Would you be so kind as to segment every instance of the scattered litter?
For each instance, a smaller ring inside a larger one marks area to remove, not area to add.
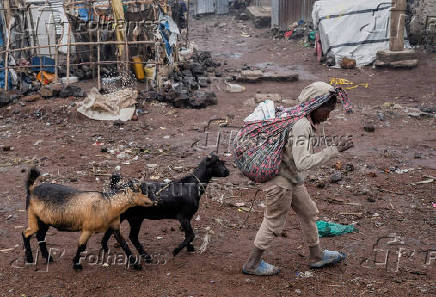
[[[4,249],[0,250],[0,252],[5,253],[7,253],[14,250],[14,248],[10,248],[8,249]]]
[[[413,168],[410,168],[406,169],[398,169],[394,171],[398,174],[409,173],[407,172],[412,171],[415,169]]]
[[[349,87],[342,87],[345,89],[349,89],[347,90],[354,89],[360,86],[366,88],[370,87],[368,83],[364,83],[356,84],[346,79],[340,78],[331,78],[330,80],[330,84],[333,85],[345,85]]]
[[[433,208],[436,208],[436,203],[433,203]]]
[[[316,223],[318,230],[319,237],[329,237],[341,235],[343,234],[357,231],[357,230],[354,226],[350,225],[343,225],[331,222],[321,221],[317,221]]]
[[[206,233],[203,238],[203,241],[199,249],[200,254],[204,253],[206,251],[207,247],[209,244],[211,240],[211,234],[213,234],[213,230],[209,226],[205,228],[206,232]]]
[[[312,272],[308,271],[304,271],[306,272],[297,272],[296,275],[298,277],[305,278],[309,278],[314,276]]]
[[[153,169],[157,167],[159,165],[157,164],[148,164],[146,165],[148,169]]]
[[[14,215],[10,215],[5,219],[7,220],[11,219],[13,216]]]
[[[197,218],[196,216],[195,221],[200,221],[200,215],[197,215]]]
[[[159,240],[163,239],[163,237],[159,236],[157,236],[156,239]]]
[[[35,146],[36,146],[40,145],[43,141],[44,140],[39,140],[35,142],[34,145]]]
[[[226,83],[226,91],[232,93],[240,93],[245,91],[246,89],[246,87],[238,84],[232,84],[224,82]]]
[[[425,176],[423,177],[428,179],[424,180],[414,183],[410,183],[413,185],[420,184],[428,184],[434,182],[436,179],[436,177],[430,176]]]
[[[238,202],[234,204],[236,205],[234,206],[240,207],[245,206],[245,203],[243,202]]]
[[[172,180],[167,178],[162,181],[165,183],[170,183],[171,181]]]
[[[105,267],[109,267],[110,265],[107,263],[105,263],[101,266]]]

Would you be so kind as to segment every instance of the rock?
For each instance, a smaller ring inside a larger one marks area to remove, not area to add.
[[[249,20],[249,16],[248,14],[243,12],[244,13],[240,13],[237,18],[240,20],[245,21]]]
[[[199,91],[194,91],[192,95],[189,99],[189,105],[194,108],[203,108],[212,105],[216,105],[217,103],[217,98],[215,93],[213,92],[209,92],[203,91],[197,90]]]
[[[26,102],[34,102],[39,100],[42,99],[41,95],[37,94],[33,95],[31,95],[23,97],[22,100]]]
[[[118,121],[114,121],[113,125],[116,127],[120,127],[124,125],[125,123],[121,121],[117,120]]]
[[[282,96],[279,94],[255,94],[255,102],[258,103],[262,102],[266,100],[270,100],[274,102],[281,102],[282,100]]]
[[[332,183],[337,183],[342,180],[342,173],[340,171],[336,171],[332,176],[331,174],[330,181]]]
[[[39,93],[41,96],[47,98],[54,97],[58,96],[60,92],[62,89],[62,84],[48,84],[50,85],[43,86],[40,88]]]
[[[367,199],[367,201],[372,202],[376,202],[376,199],[374,197],[370,196],[368,196]]]
[[[83,90],[79,87],[71,85],[68,85],[61,90],[59,94],[59,97],[66,98],[71,96],[76,97],[85,97],[85,94]]]
[[[183,76],[186,77],[193,77],[193,72],[192,74],[191,70],[183,70],[182,73]]]
[[[198,84],[199,86],[205,88],[206,86],[207,88],[209,84],[208,83],[208,78],[206,77],[199,77],[197,78]]]
[[[374,132],[375,130],[375,126],[371,123],[365,123],[364,127],[363,127],[366,132]]]
[[[345,169],[346,172],[349,172],[354,171],[354,165],[349,163],[350,164],[346,164]]]

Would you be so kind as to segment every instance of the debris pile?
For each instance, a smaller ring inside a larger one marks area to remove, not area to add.
[[[204,108],[208,106],[217,104],[216,94],[211,91],[200,90],[203,88],[208,88],[212,81],[211,77],[221,77],[222,73],[216,69],[222,64],[213,60],[210,52],[204,51],[196,51],[189,60],[180,63],[179,67],[169,74],[168,80],[164,82],[163,89],[159,92],[154,91],[143,93],[143,97],[147,100],[155,100],[169,103],[178,108],[186,107],[191,108]]]

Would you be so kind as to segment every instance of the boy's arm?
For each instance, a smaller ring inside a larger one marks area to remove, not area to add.
[[[291,133],[292,141],[288,141],[288,145],[292,145],[292,155],[296,166],[299,171],[304,171],[309,170],[326,162],[330,159],[334,157],[339,154],[338,149],[334,146],[330,146],[317,153],[312,154],[310,150],[310,134],[311,128],[309,123],[302,121],[298,121],[294,126]]]

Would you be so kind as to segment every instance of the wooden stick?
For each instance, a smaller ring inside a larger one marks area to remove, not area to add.
[[[70,71],[70,56],[71,48],[70,50],[71,44],[71,24],[68,29],[67,44],[67,80],[66,85],[69,85]]]
[[[55,45],[43,45],[39,46],[30,46],[22,48],[16,49],[11,49],[10,52],[25,51],[23,50],[38,49],[51,47],[55,47]],[[66,46],[90,46],[88,45],[92,42],[72,42],[64,44],[60,44],[58,45],[59,47]],[[127,41],[128,45],[140,44],[147,45],[155,45],[156,43],[155,41]],[[102,45],[107,45],[111,44],[114,45],[125,45],[126,41],[100,41],[99,44]],[[0,54],[3,54],[7,51],[0,51]],[[94,42],[92,43],[96,44],[98,43]],[[160,44],[160,42],[156,42],[159,44]]]
[[[10,41],[11,27],[11,23],[13,23],[9,20],[7,31],[7,38],[6,49],[4,65],[5,63],[5,75],[4,84],[5,82],[4,90],[7,91],[8,91],[8,87],[9,79],[8,80],[9,72],[9,57],[10,51],[9,53],[10,45]]]
[[[100,29],[98,29],[97,32],[97,40],[98,44],[97,51],[97,84],[98,90],[101,90],[101,67],[100,63],[101,61],[100,44]]]

